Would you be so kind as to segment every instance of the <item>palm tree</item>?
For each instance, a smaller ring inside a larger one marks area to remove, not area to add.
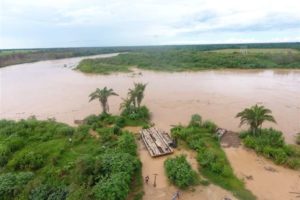
[[[128,94],[128,101],[133,104],[134,108],[136,108],[136,104],[138,104],[136,102],[137,92],[136,88],[132,89],[129,89]]]
[[[89,101],[91,101],[95,99],[97,99],[99,100],[102,107],[102,113],[108,113],[109,110],[108,99],[109,96],[117,96],[119,95],[112,90],[114,89],[109,89],[106,87],[105,87],[102,89],[97,88],[94,92],[89,95],[90,99]]]
[[[277,123],[276,122],[274,118],[271,114],[272,113],[271,110],[268,109],[263,106],[260,106],[256,104],[250,108],[247,108],[240,112],[236,115],[236,118],[240,117],[240,126],[244,124],[246,124],[250,125],[250,128],[251,132],[255,135],[260,128],[261,130],[262,123],[266,121]]]
[[[140,106],[140,105],[144,97],[144,92],[147,85],[148,84],[138,83],[134,83],[135,88],[136,92],[136,101],[139,108]]]
[[[120,105],[120,110],[125,110],[123,109],[129,108],[132,102],[131,99],[127,98],[126,99],[122,98],[123,101]]]
[[[128,97],[129,101],[133,104],[134,108],[139,107],[140,107],[142,101],[144,97],[144,92],[147,85],[148,84],[138,83],[134,83],[134,87],[133,89],[129,89],[128,93]]]

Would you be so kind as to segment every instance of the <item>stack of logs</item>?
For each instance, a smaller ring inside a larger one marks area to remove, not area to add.
[[[172,140],[168,134],[169,133],[164,132],[153,127],[152,128],[146,129],[141,130],[140,135],[141,133],[141,137],[148,151],[152,157],[155,157],[173,153],[173,150],[171,146],[173,141]]]

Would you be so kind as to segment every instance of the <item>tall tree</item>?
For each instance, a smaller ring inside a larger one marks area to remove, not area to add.
[[[133,89],[129,89],[128,93],[128,97],[129,101],[133,104],[134,108],[139,107],[140,107],[142,101],[144,97],[144,92],[147,85],[148,84],[138,83],[134,83],[134,87]]]
[[[98,99],[101,105],[102,109],[102,113],[107,113],[109,112],[108,97],[111,96],[117,96],[119,95],[112,90],[114,89],[109,89],[106,87],[105,87],[102,89],[97,88],[94,92],[89,95],[90,99],[89,101],[91,101],[97,99]]]
[[[144,97],[144,92],[147,85],[148,84],[138,83],[134,83],[135,89],[134,89],[136,92],[136,99],[137,105],[139,108]]]
[[[267,121],[271,122],[276,123],[275,119],[274,118],[271,114],[272,113],[270,109],[265,108],[264,106],[260,106],[256,104],[250,108],[247,108],[240,112],[236,115],[236,118],[240,118],[240,126],[244,124],[248,124],[250,127],[250,129],[253,134],[257,134],[258,130],[261,129],[263,122]]]

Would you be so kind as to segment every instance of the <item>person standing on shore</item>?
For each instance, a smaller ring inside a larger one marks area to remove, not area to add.
[[[145,183],[148,184],[149,180],[149,176],[147,175],[145,178]]]

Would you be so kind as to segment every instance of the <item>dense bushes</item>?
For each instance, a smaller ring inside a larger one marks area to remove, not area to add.
[[[11,199],[18,195],[23,188],[34,176],[34,174],[30,172],[22,172],[18,173],[6,173],[0,174],[0,199]]]
[[[171,130],[172,136],[185,142],[189,147],[197,152],[197,160],[200,166],[199,172],[207,178],[212,182],[220,186],[233,192],[234,195],[241,199],[256,199],[249,191],[245,189],[244,183],[235,176],[229,162],[228,161],[225,154],[220,146],[218,139],[215,134],[216,125],[209,121],[204,122],[200,124],[195,122],[195,118],[197,118],[198,123],[200,118],[195,116],[194,114],[188,127],[180,125],[172,128]]]
[[[257,153],[261,154],[266,157],[271,159],[277,164],[282,164],[295,169],[300,168],[300,147],[285,144],[285,142],[281,132],[271,128],[269,129],[264,129],[260,130],[260,134],[256,136],[253,135],[249,132],[242,132],[240,136],[243,138],[243,142],[246,147],[254,149]]]
[[[180,50],[170,49],[163,51],[147,51],[123,54],[114,57],[97,59],[88,59],[84,60],[78,65],[78,69],[84,72],[107,74],[114,72],[128,72],[131,66],[137,66],[138,68],[163,71],[179,71],[194,70],[209,69],[232,68],[241,68],[245,69],[258,68],[300,68],[300,54],[296,51],[289,53],[285,50],[272,52],[272,50],[263,52],[258,51],[250,51],[246,54],[238,52],[224,51],[217,51],[213,52],[199,51],[192,49],[184,49]]]
[[[29,200],[59,200],[66,199],[68,193],[67,189],[63,186],[56,186],[44,185],[40,185],[31,191],[29,198]]]
[[[169,158],[165,161],[164,165],[167,176],[170,181],[177,186],[182,189],[184,189],[192,185],[196,184],[198,180],[197,173],[192,169],[190,165],[187,161],[185,156],[181,155],[182,156],[177,156],[174,158]]]
[[[107,115],[91,116],[86,119],[84,124],[77,128],[73,128],[53,120],[41,121],[34,119],[22,120],[18,122],[4,120],[0,120],[0,162],[1,166],[0,177],[0,199],[10,200],[11,199],[51,200],[80,199],[92,200],[97,199],[104,200],[124,200],[133,189],[131,184],[134,179],[141,179],[141,164],[137,156],[135,138],[131,133],[122,130],[116,123],[123,124],[123,117]],[[96,139],[90,135],[90,129],[94,129],[99,134],[100,138]],[[142,184],[142,180],[138,183]]]

